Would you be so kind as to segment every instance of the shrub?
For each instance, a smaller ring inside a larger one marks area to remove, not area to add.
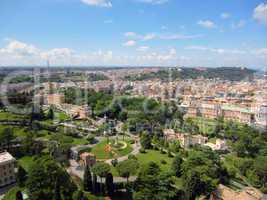
[[[161,160],[161,164],[165,165],[166,164],[168,163],[164,160]]]
[[[142,154],[146,153],[146,150],[143,148],[141,148],[140,151],[140,153],[144,153]]]
[[[111,163],[115,168],[117,166],[118,162],[118,160],[117,159],[113,159],[111,162]]]

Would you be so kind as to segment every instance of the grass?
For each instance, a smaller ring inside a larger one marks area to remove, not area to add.
[[[16,193],[21,189],[19,187],[15,187],[11,189],[7,192],[2,200],[15,200],[16,198]]]
[[[146,153],[140,153],[136,156],[138,160],[141,167],[144,165],[148,164],[149,162],[153,162],[157,163],[160,167],[162,171],[166,171],[170,170],[171,165],[173,158],[168,157],[168,155],[167,154],[163,154],[159,151],[153,150],[146,150]],[[166,161],[166,164],[162,164],[161,161],[164,160]]]
[[[95,154],[96,158],[99,159],[104,160],[109,159],[116,158],[127,155],[127,154],[131,153],[133,149],[132,148],[129,142],[130,141],[125,140],[126,144],[127,142],[127,147],[124,149],[117,149],[113,148],[112,151],[114,153],[108,152],[105,149],[105,148],[107,144],[107,140],[105,138],[105,140],[99,143],[94,147],[92,148],[91,153]]]
[[[8,112],[2,111],[0,111],[0,120],[17,120],[25,118],[23,115],[19,115]]]
[[[32,156],[25,156],[18,159],[19,166],[20,164],[28,173],[30,168],[30,167],[34,162],[34,157]]]

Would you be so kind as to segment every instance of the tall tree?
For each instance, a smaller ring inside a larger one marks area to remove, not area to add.
[[[27,173],[24,168],[20,165],[18,167],[17,175],[16,173],[17,182],[19,186],[23,186],[25,181],[26,181],[27,177]]]
[[[109,196],[113,196],[114,192],[114,189],[113,176],[111,173],[108,173],[106,177],[106,186],[107,192]]]
[[[16,200],[23,200],[23,196],[21,192],[22,191],[18,191],[16,194]]]
[[[84,183],[83,181],[84,190],[90,192],[88,191],[92,191],[92,185],[93,185],[92,181],[92,177],[90,167],[87,165],[84,172],[84,181],[83,179]]]
[[[124,161],[123,161],[119,163],[116,167],[117,170],[120,176],[127,179],[127,184],[128,182],[128,178],[129,180],[130,175],[134,175],[137,172],[139,165],[137,161],[133,159],[129,159]]]
[[[7,151],[11,150],[10,149],[10,146],[12,141],[14,138],[14,134],[13,129],[8,127],[8,128],[3,129],[3,130],[0,134],[0,145],[5,146],[7,147]]]
[[[54,191],[55,197],[54,199],[57,200],[61,200],[61,196],[60,185],[58,179],[56,179],[55,183],[55,187]]]
[[[95,164],[92,168],[92,172],[96,175],[100,177],[101,183],[101,189],[102,187],[102,178],[106,177],[108,173],[109,173],[111,169],[109,164],[103,162],[99,162]]]
[[[146,132],[143,132],[141,136],[140,142],[142,147],[145,149],[150,149],[151,147],[151,143],[152,139],[150,135]]]
[[[174,183],[172,182],[171,177],[169,174],[162,174],[159,167],[156,163],[152,162],[151,162],[141,170],[135,183],[134,190],[133,199],[136,200],[151,200],[149,199],[158,200],[169,200],[173,199],[176,193],[176,189],[173,187]]]
[[[50,107],[48,113],[47,114],[47,118],[50,119],[54,119],[54,111],[52,107]]]
[[[181,155],[176,155],[174,159],[173,160],[172,165],[171,167],[176,176],[179,177],[181,174],[181,166],[183,161]]]
[[[29,192],[29,198],[32,200],[50,200],[56,198],[55,193],[56,184],[56,182],[61,183],[60,191],[64,200],[72,200],[72,196],[73,192],[77,189],[75,185],[72,181],[67,172],[55,161],[51,157],[47,156],[39,157],[30,168],[29,173],[28,179],[26,185],[26,187]]]

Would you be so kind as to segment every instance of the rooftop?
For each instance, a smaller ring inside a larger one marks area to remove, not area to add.
[[[4,153],[0,153],[0,164],[3,163],[13,161],[15,161],[15,159],[11,154],[7,152],[2,152]]]

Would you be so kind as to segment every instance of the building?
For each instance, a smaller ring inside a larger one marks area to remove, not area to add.
[[[92,166],[96,163],[96,156],[94,154],[86,152],[85,152],[81,154],[80,157],[80,165],[84,167],[89,166],[91,167]]]
[[[50,105],[54,105],[58,106],[62,104],[63,102],[64,104],[64,95],[60,94],[48,94],[46,97],[46,104]]]
[[[227,145],[225,140],[217,139],[216,140],[215,145],[214,143],[210,143],[210,142],[205,144],[205,146],[207,146],[211,148],[212,150],[217,151],[215,150],[220,151],[224,151],[228,149]]]
[[[259,191],[256,189],[252,187],[247,187],[245,188],[241,191],[235,191],[230,188],[220,184],[217,188],[211,195],[211,200],[262,200],[263,194]]]
[[[4,153],[0,153],[0,187],[3,187],[11,184],[16,182],[15,173],[15,164],[16,160],[15,159],[12,155],[7,152],[2,152]]]
[[[166,129],[162,132],[164,132],[164,137],[165,135],[166,140],[171,141],[178,140],[183,148],[188,148],[192,146],[199,145],[204,145],[208,140],[208,138],[201,135],[195,135],[179,133],[175,133],[174,130],[170,129]]]

